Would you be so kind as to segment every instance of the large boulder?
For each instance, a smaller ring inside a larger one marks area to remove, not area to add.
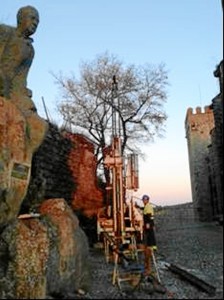
[[[90,284],[90,277],[88,261],[89,250],[86,236],[80,227],[78,220],[71,209],[63,199],[50,199],[42,203],[40,210],[40,214],[32,215],[25,214],[7,225],[2,232],[0,238],[0,299],[46,299],[47,296],[54,295],[64,295],[74,293],[81,289],[87,291]]]

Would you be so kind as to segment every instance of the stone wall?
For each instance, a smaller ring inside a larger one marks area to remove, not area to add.
[[[71,172],[73,180],[76,183],[77,187],[74,191],[73,190],[71,203],[72,207],[75,212],[80,213],[87,217],[92,217],[97,215],[99,209],[103,207],[103,191],[98,187],[97,182],[97,162],[96,158],[94,154],[94,146],[92,142],[82,135],[78,134],[73,134],[65,132],[64,137],[72,142],[72,147],[68,157],[67,163]]]
[[[193,202],[189,202],[189,203],[160,207],[156,207],[155,210],[155,220],[156,230],[158,231],[162,228],[163,230],[180,228],[181,227],[186,228],[186,226],[192,224],[196,219],[195,215],[194,210]]]
[[[219,79],[220,92],[212,101],[212,103],[209,107],[205,107],[205,111],[203,114],[200,108],[196,108],[196,112],[194,115],[192,108],[188,109],[185,122],[186,135],[188,146],[190,172],[192,192],[192,196],[195,209],[195,213],[201,221],[205,221],[218,220],[221,224],[223,221],[223,61],[221,61],[214,72],[214,76]]]
[[[96,168],[96,160],[94,154],[94,149],[93,145],[88,139],[83,136],[60,131],[56,126],[49,124],[49,129],[42,144],[36,152],[33,157],[31,172],[31,178],[26,197],[23,202],[23,206],[21,212],[26,212],[30,210],[35,210],[44,199],[55,198],[64,198],[67,202],[73,208],[74,212],[80,213],[88,217],[91,217],[97,214],[97,210],[103,206],[103,196],[102,191],[97,187]]]
[[[209,154],[209,169],[211,178],[212,190],[211,189],[212,194],[214,211],[214,215],[216,219],[223,218],[223,61],[221,61],[214,72],[215,77],[219,79],[220,92],[212,101],[211,109],[213,109],[215,125],[214,129],[211,135],[212,141],[212,145],[211,150]]]
[[[211,138],[210,133],[214,126],[214,118],[213,111],[207,106],[205,106],[204,113],[200,107],[196,107],[196,112],[194,113],[192,108],[189,108],[187,112],[185,124],[188,147],[189,161],[191,182],[192,196],[196,214],[201,221],[210,220],[212,219],[212,214],[210,194],[210,190],[208,174],[208,165],[206,162],[208,155],[208,147],[211,143]]]
[[[27,193],[22,205],[21,213],[26,213],[30,211],[35,211],[40,203],[46,199],[57,198],[64,198],[69,203],[71,203],[72,193],[75,189],[76,185],[72,177],[72,174],[67,163],[69,153],[72,147],[71,142],[63,137],[55,125],[49,124],[49,129],[46,134],[42,144],[34,154],[32,162],[30,183],[29,184]]]

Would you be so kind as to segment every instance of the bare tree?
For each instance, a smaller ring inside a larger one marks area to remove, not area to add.
[[[113,55],[109,55],[107,52],[96,57],[94,61],[81,63],[81,75],[78,81],[73,74],[70,78],[54,75],[57,83],[62,93],[62,101],[59,103],[58,108],[64,119],[66,126],[71,130],[85,135],[95,144],[98,163],[100,165],[103,159],[103,150],[111,143],[111,137],[114,133],[119,135],[122,140],[122,153],[126,152],[142,154],[139,147],[143,143],[153,141],[155,136],[160,136],[164,129],[163,126],[167,117],[162,106],[166,100],[167,96],[166,88],[168,84],[167,77],[167,72],[163,64],[157,66],[147,65],[135,67],[134,65],[126,66]]]

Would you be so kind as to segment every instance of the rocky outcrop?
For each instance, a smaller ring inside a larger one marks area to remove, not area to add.
[[[25,116],[14,103],[0,96],[0,213],[0,226],[6,224],[15,218],[19,212],[23,200],[26,194],[30,178],[31,163],[33,154],[37,149],[44,137],[48,124],[35,113],[30,113],[29,116]]]
[[[86,138],[83,135],[66,133],[65,136],[71,141],[73,146],[69,154],[68,161],[68,165],[73,177],[77,187],[72,196],[71,204],[74,210],[80,212],[85,216],[90,217],[97,215],[98,209],[103,207],[103,194],[101,190],[97,187],[96,172],[97,163],[96,158],[94,154],[94,147],[92,143]]]
[[[0,237],[0,299],[46,299],[46,295],[73,293],[80,289],[87,291],[90,283],[89,278],[89,272],[88,259],[89,251],[87,238],[82,230],[79,226],[78,220],[64,199],[51,199],[42,203],[40,210],[40,214],[35,217],[27,215],[22,215],[4,228]]]
[[[88,286],[88,242],[87,237],[81,228],[77,217],[73,212],[80,212],[86,216],[93,216],[102,203],[102,194],[96,184],[96,164],[93,146],[84,137],[77,139],[70,135],[67,137],[54,126],[38,116],[35,105],[32,99],[32,92],[27,86],[27,76],[34,56],[33,39],[29,37],[35,32],[39,22],[39,13],[33,6],[24,6],[17,12],[17,28],[0,24],[0,299],[44,299],[48,296],[74,292],[79,289],[86,290]]]

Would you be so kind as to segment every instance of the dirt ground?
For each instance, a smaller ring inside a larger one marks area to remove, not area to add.
[[[162,286],[166,289],[164,294],[153,288],[153,284],[143,279],[136,287],[133,282],[129,281],[120,283],[121,288],[116,284],[112,285],[112,276],[114,268],[113,261],[107,262],[104,254],[104,250],[99,248],[99,244],[94,245],[90,250],[91,280],[91,287],[87,294],[68,295],[65,299],[223,299],[223,227],[214,223],[198,223],[194,222],[190,224],[172,227],[172,223],[169,227],[165,221],[157,230],[157,241],[158,249],[156,253],[156,261]],[[205,284],[206,289],[196,286],[187,280],[172,272],[168,267],[170,264],[181,267],[189,273],[194,275]],[[135,285],[139,278],[139,276],[135,274],[136,278]],[[119,266],[121,273],[124,265]]]

